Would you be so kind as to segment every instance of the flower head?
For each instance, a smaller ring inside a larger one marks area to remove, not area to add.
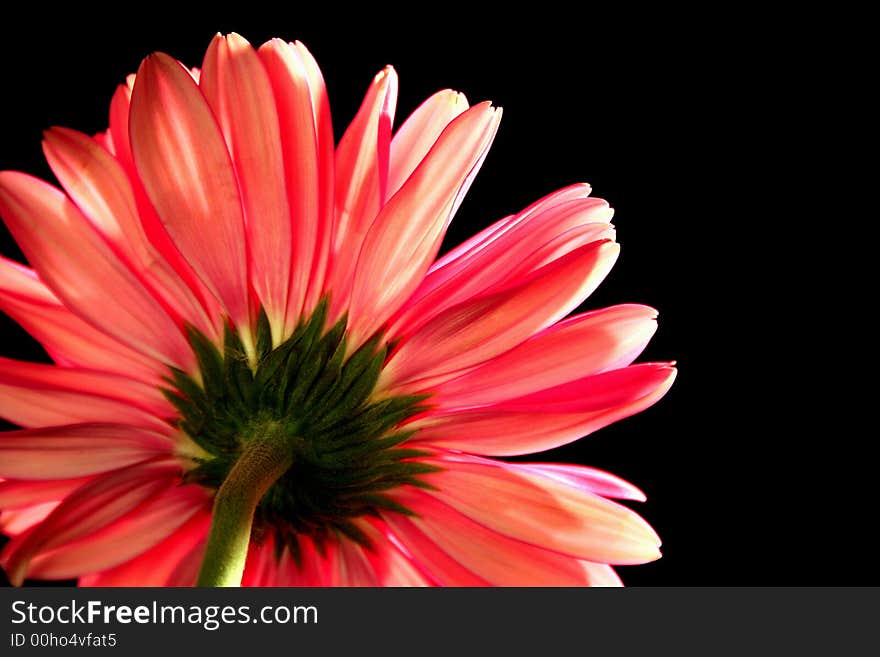
[[[460,92],[438,91],[393,131],[398,76],[390,66],[374,77],[358,114],[335,145],[323,77],[304,45],[273,40],[256,49],[236,34],[213,39],[200,70],[190,70],[165,54],[150,55],[112,98],[109,130],[93,137],[62,127],[48,130],[42,146],[63,190],[20,172],[0,172],[0,213],[33,268],[0,259],[0,307],[42,343],[54,365],[1,359],[0,416],[23,428],[0,435],[0,529],[11,537],[0,557],[12,580],[78,578],[83,585],[190,585],[196,583],[262,585],[606,585],[620,583],[610,565],[643,563],[659,557],[657,535],[635,512],[611,499],[643,500],[640,490],[609,474],[584,466],[499,461],[563,445],[652,404],[667,391],[676,373],[671,363],[633,363],[656,329],[656,311],[640,305],[616,306],[568,317],[606,276],[618,254],[609,206],[580,184],[563,189],[500,221],[437,260],[444,233],[492,144],[502,113],[487,102],[471,106]]]

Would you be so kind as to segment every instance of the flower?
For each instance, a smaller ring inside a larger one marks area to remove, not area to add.
[[[487,102],[470,107],[461,93],[436,92],[392,133],[398,77],[390,66],[375,76],[357,115],[335,145],[323,76],[303,44],[272,40],[256,50],[234,33],[214,38],[199,72],[163,54],[152,54],[113,96],[108,130],[93,137],[62,127],[46,131],[43,150],[64,191],[21,172],[0,172],[0,213],[33,268],[0,260],[0,307],[42,343],[55,365],[1,359],[0,416],[23,428],[0,435],[0,529],[11,537],[0,558],[11,580],[78,578],[81,585],[190,585],[199,583],[261,585],[619,585],[612,565],[644,563],[659,557],[659,537],[635,512],[611,499],[644,500],[639,489],[605,472],[577,465],[511,462],[490,458],[529,454],[564,444],[652,405],[667,391],[676,373],[671,363],[633,363],[656,329],[656,311],[627,304],[566,317],[598,286],[618,256],[609,206],[582,184],[562,189],[488,228],[435,261],[446,228],[488,152],[502,113]]]

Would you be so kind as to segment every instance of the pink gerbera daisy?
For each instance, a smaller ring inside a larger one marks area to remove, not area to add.
[[[554,448],[648,407],[667,391],[676,373],[671,363],[633,363],[656,329],[656,311],[640,305],[622,305],[566,317],[598,286],[618,256],[609,206],[580,184],[563,189],[496,223],[435,261],[445,230],[490,148],[502,113],[487,102],[470,107],[461,93],[440,90],[392,132],[398,78],[390,66],[374,77],[359,112],[335,145],[326,90],[317,64],[302,44],[272,40],[256,50],[235,34],[213,40],[198,72],[161,53],[148,57],[112,98],[109,130],[93,137],[61,127],[47,131],[43,150],[64,191],[21,172],[0,172],[0,213],[33,268],[0,259],[0,307],[42,343],[55,365],[0,359],[0,416],[23,428],[0,434],[0,529],[11,538],[0,556],[11,580],[78,578],[81,585],[619,585],[611,565],[643,563],[659,557],[659,537],[634,511],[610,499],[643,500],[640,490],[609,474],[583,466],[494,460]]]

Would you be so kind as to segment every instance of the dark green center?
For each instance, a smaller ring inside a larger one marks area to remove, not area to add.
[[[379,333],[347,357],[346,318],[326,330],[328,304],[325,298],[310,317],[304,318],[290,338],[272,350],[268,319],[262,311],[258,322],[256,366],[252,366],[236,333],[227,326],[222,352],[201,333],[193,329],[188,333],[200,367],[202,384],[178,369],[167,380],[174,387],[165,393],[180,412],[179,426],[211,456],[197,460],[187,476],[189,481],[219,489],[250,436],[263,435],[268,426],[293,456],[293,466],[275,482],[259,503],[255,516],[255,532],[274,531],[280,546],[287,545],[296,558],[299,535],[308,534],[320,548],[328,537],[341,534],[367,546],[369,541],[351,520],[381,510],[410,513],[386,494],[399,485],[431,487],[418,476],[437,469],[417,460],[424,452],[399,446],[413,433],[397,429],[402,421],[426,408],[420,404],[427,396],[400,396],[377,399],[373,393],[389,347]]]

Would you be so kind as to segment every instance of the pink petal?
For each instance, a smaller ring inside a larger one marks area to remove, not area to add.
[[[352,334],[356,343],[372,334],[401,306],[416,288],[439,250],[440,244],[451,219],[486,156],[499,124],[501,113],[485,102],[461,114],[443,132],[429,153],[399,191],[384,207],[367,234],[362,245],[353,282],[351,301]]]
[[[407,520],[440,550],[468,570],[476,574],[491,584],[499,586],[582,586],[588,583],[584,570],[577,560],[506,536],[491,530],[460,513],[438,499],[419,490],[404,487],[393,490],[392,496],[419,515]],[[435,564],[431,562],[420,558],[421,565],[430,571]],[[448,581],[452,585],[473,585]],[[408,545],[407,538],[400,536],[402,542]],[[443,568],[436,572],[442,576]]]
[[[49,501],[18,509],[0,511],[0,531],[10,537],[16,537],[20,536],[41,522],[49,515],[50,515],[59,504],[57,501]]]
[[[541,267],[589,243],[614,238],[614,231],[609,222],[612,213],[606,202],[588,197],[559,202],[558,197],[551,197],[542,204],[527,209],[505,224],[488,239],[429,275],[406,305],[405,310],[394,320],[390,333],[397,336],[408,335],[445,309],[470,298],[503,288],[525,278]]]
[[[234,33],[224,37],[217,34],[207,51],[200,80],[200,87],[219,122],[230,153],[240,187],[249,247],[250,280],[272,324],[276,341],[280,341],[287,302],[291,262],[291,219],[286,191],[279,119],[270,79],[257,53],[245,39]]]
[[[166,427],[158,418],[175,417],[174,409],[158,388],[119,375],[92,370],[76,369],[13,360],[0,357],[0,399],[4,400],[0,413],[11,421],[24,426],[68,424],[78,421],[129,422],[138,426]],[[23,422],[12,417],[32,418]],[[71,418],[63,422],[54,421],[63,418]]]
[[[87,587],[164,586],[182,560],[206,537],[210,522],[210,512],[204,510],[193,515],[180,527],[159,543],[132,559],[109,569],[80,577],[78,586]]]
[[[56,363],[63,366],[102,370],[124,375],[153,385],[161,383],[161,376],[166,371],[163,365],[131,349],[88,324],[66,308],[46,287],[29,268],[0,257],[0,308],[16,321],[32,336],[39,341]]]
[[[519,463],[509,465],[516,468],[522,468],[534,474],[550,478],[572,487],[579,488],[587,492],[607,498],[640,501],[646,501],[646,495],[635,486],[616,476],[598,469],[585,466],[550,463]]]
[[[468,108],[468,102],[463,94],[450,90],[443,90],[434,94],[420,105],[406,120],[395,134],[391,142],[387,197],[391,197],[398,191],[421,162],[449,123]]]
[[[343,539],[339,543],[336,553],[336,580],[333,585],[351,587],[373,587],[380,586],[379,580],[372,566],[363,549],[352,541]]]
[[[380,520],[372,520],[362,523],[365,532],[373,542],[372,549],[365,550],[364,553],[381,587],[423,587],[432,585],[430,578],[420,571],[417,566],[399,543],[385,523]]]
[[[444,469],[425,478],[437,488],[428,493],[488,529],[538,547],[597,563],[628,564],[642,563],[659,558],[659,539],[653,529],[633,511],[576,486],[531,472],[527,469],[485,459],[470,459],[463,455],[427,461]]]
[[[16,172],[0,172],[0,210],[17,242],[42,279],[68,307],[97,328],[127,345],[157,360],[188,370],[194,359],[192,351],[175,323],[156,300],[120,261],[69,199],[57,189],[35,178]]]
[[[604,371],[626,367],[640,354],[656,330],[656,311],[651,308],[632,304],[616,306],[575,316],[550,327],[507,352],[456,378],[435,386],[431,403],[440,408],[472,406],[509,399],[559,385]]]
[[[333,135],[326,92],[321,74],[309,52],[300,44],[291,44],[275,39],[260,47],[258,52],[270,81],[280,122],[280,139],[287,196],[290,207],[292,253],[285,326],[286,332],[292,331],[304,310],[308,312],[320,296],[330,248],[333,210]]]
[[[493,243],[513,228],[536,214],[541,213],[565,202],[587,198],[592,191],[587,183],[579,183],[558,190],[538,200],[516,215],[510,216],[496,222],[449,251],[432,265],[419,290],[431,289],[457,271],[457,267],[446,269],[464,256],[471,257]]]
[[[383,370],[380,385],[391,388],[405,384],[414,390],[419,386],[412,381],[451,374],[476,365],[505,352],[566,315],[578,305],[596,288],[612,267],[619,251],[618,245],[610,241],[602,241],[583,246],[543,267],[517,284],[503,290],[462,302],[438,314],[408,339],[404,339]]]
[[[622,587],[623,583],[612,567],[604,564],[598,564],[582,561],[581,565],[584,569],[590,587]]]
[[[213,331],[213,323],[196,297],[159,252],[150,242],[144,230],[138,211],[134,190],[124,169],[117,160],[86,135],[64,128],[55,128],[46,132],[43,149],[50,166],[72,199],[97,232],[103,236],[118,257],[129,267],[160,302],[170,309],[171,314],[209,334]]]
[[[566,444],[612,423],[641,411],[658,401],[670,388],[675,377],[675,368],[665,364],[642,364],[590,377],[597,380],[589,384],[579,381],[558,388],[544,396],[526,398],[469,409],[454,410],[435,415],[428,413],[411,424],[408,428],[419,429],[413,441],[476,454],[506,456],[538,452]],[[563,398],[557,408],[549,407],[555,393]],[[592,399],[585,393],[591,388],[601,395],[601,400]]]
[[[25,479],[60,479],[95,474],[123,467],[161,455],[170,453],[173,446],[166,436],[132,426],[95,423],[5,432],[0,433],[0,476]]]
[[[189,520],[201,512],[206,513],[210,503],[209,494],[202,488],[190,485],[168,489],[119,520],[77,541],[71,542],[50,551],[44,551],[32,558],[28,576],[43,579],[66,579],[90,572],[115,567],[161,543]]]
[[[131,144],[135,162],[147,193],[174,243],[205,284],[221,302],[238,327],[247,327],[250,321],[249,314],[246,242],[241,200],[233,166],[217,121],[193,78],[177,61],[160,52],[144,60],[138,72],[131,98],[130,121]]]
[[[159,459],[152,462],[138,464],[109,473],[87,483],[66,497],[48,517],[30,533],[16,538],[5,546],[0,557],[12,582],[17,585],[28,575],[31,561],[37,556],[60,546],[72,543],[112,525],[132,511],[172,485],[179,472],[179,465],[172,459]]]
[[[26,480],[15,480],[7,479],[0,482],[0,509],[11,509],[49,502],[56,502],[62,499],[71,492],[91,479],[91,476],[71,479],[42,481]]]
[[[113,137],[117,160],[123,167],[130,180],[143,228],[151,243],[198,298],[206,309],[208,316],[214,319],[213,331],[207,334],[217,342],[223,336],[222,313],[218,300],[201,280],[173,242],[147,195],[136,168],[131,147],[129,118],[132,92],[136,76],[132,74],[126,77],[126,83],[118,86],[111,102],[110,119],[110,132]]]
[[[388,172],[390,153],[391,131],[396,105],[398,80],[396,72],[389,66],[375,76],[357,114],[339,142],[335,159],[335,202],[336,212],[331,260],[332,264],[328,286],[333,298],[333,316],[338,315],[347,306],[357,259],[366,235],[387,199]]]
[[[395,540],[407,553],[423,575],[433,584],[443,586],[488,586],[489,582],[476,574],[464,566],[430,538],[426,532],[410,518],[400,514],[393,513],[383,516]]]

